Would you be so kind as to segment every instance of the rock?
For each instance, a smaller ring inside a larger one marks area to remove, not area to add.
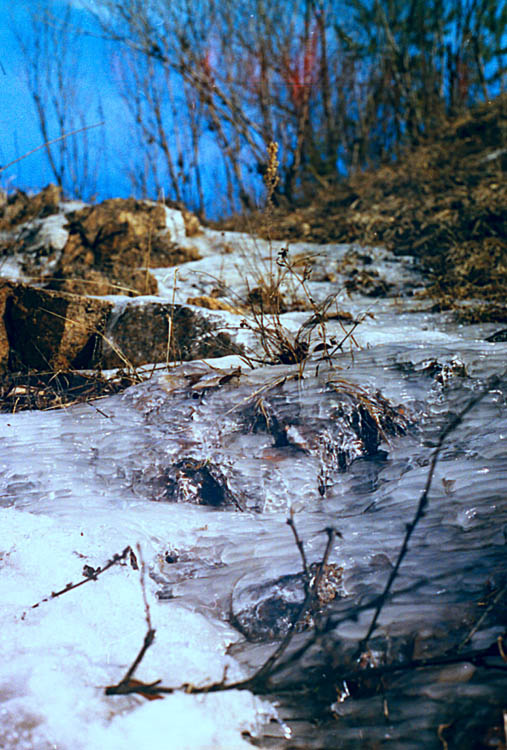
[[[115,306],[114,302],[2,281],[0,288],[0,372],[23,370],[28,369],[38,371],[126,366],[135,368],[142,364],[220,356],[241,352],[241,348],[232,343],[228,335],[218,330],[217,322],[187,307],[142,299],[125,300]],[[171,328],[171,339],[168,350],[168,334]]]
[[[275,580],[250,585],[242,589],[237,587],[233,594],[230,619],[232,624],[251,641],[262,641],[280,638],[287,634],[305,599],[306,593],[303,573],[284,575]],[[299,620],[297,630],[301,631],[313,626],[313,617],[338,596],[343,595],[342,580],[343,569],[335,564],[326,564],[314,600],[308,610]],[[313,563],[310,567],[310,574],[315,577],[319,568],[319,563]]]
[[[14,231],[2,233],[2,238],[0,244],[0,252],[11,260],[11,269],[13,260],[19,269],[18,274],[12,274],[17,281],[21,273],[31,278],[41,279],[49,276],[54,272],[68,238],[68,231],[66,227],[66,216],[62,213],[57,213],[41,219],[34,219],[25,223]]]
[[[186,236],[190,237],[203,234],[203,230],[200,224],[199,220],[196,215],[189,211],[185,209],[182,212],[182,214],[185,226],[185,230]]]
[[[89,293],[98,295],[123,293],[132,296],[139,294],[156,294],[158,286],[156,281],[147,269],[151,267],[175,265],[186,261],[199,259],[199,254],[195,248],[184,248],[172,241],[167,225],[167,209],[162,204],[130,199],[112,199],[95,206],[90,206],[68,214],[69,236],[49,288],[84,294]]]
[[[22,191],[18,191],[8,198],[0,209],[0,230],[7,230],[12,228],[21,223],[37,218],[41,218],[57,212],[61,200],[62,192],[61,188],[51,183],[39,193],[34,196],[29,196]]]
[[[233,343],[228,335],[218,330],[218,324],[209,316],[201,315],[189,307],[142,299],[138,298],[127,303],[114,312],[109,321],[103,346],[102,366],[107,368],[121,366],[128,364],[135,367],[148,363],[183,361],[208,357],[218,357],[234,353],[241,353],[241,348]]]
[[[8,370],[9,360],[9,354],[10,346],[6,328],[4,323],[7,304],[12,297],[13,291],[13,285],[6,281],[0,279],[0,375],[2,375]]]
[[[7,296],[4,315],[4,324],[10,350],[10,369],[56,370],[74,368],[89,368],[98,363],[101,347],[101,337],[105,329],[107,318],[112,307],[111,303],[96,299],[89,299],[65,293],[45,290],[20,284],[13,285],[12,292]]]
[[[132,485],[135,491],[137,483],[143,488],[143,494],[149,486],[150,500],[170,502],[180,502],[217,508],[236,508],[244,511],[244,502],[231,492],[224,474],[217,465],[205,460],[198,461],[190,456],[180,460],[161,471],[155,466],[148,467],[142,471],[134,472]]]

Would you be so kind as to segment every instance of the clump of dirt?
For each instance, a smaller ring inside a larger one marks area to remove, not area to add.
[[[458,308],[460,300],[487,300],[504,306],[507,289],[507,93],[502,95],[445,124],[438,133],[432,133],[415,148],[402,154],[397,161],[355,174],[348,179],[319,192],[309,205],[270,211],[269,226],[262,212],[244,218],[242,228],[253,226],[260,235],[274,239],[326,242],[357,242],[363,245],[383,245],[398,255],[415,255],[429,282],[426,292],[448,309]],[[221,228],[239,228],[241,221],[237,217],[223,224]]]
[[[93,294],[98,295],[123,293],[132,296],[139,294],[156,294],[157,282],[147,269],[151,267],[176,265],[182,262],[199,259],[199,252],[193,248],[183,248],[171,240],[167,230],[165,209],[161,204],[127,199],[109,199],[100,204],[69,213],[69,236],[48,288],[80,294]]]
[[[53,184],[51,184],[39,193],[33,196],[29,196],[24,192],[19,190],[8,197],[4,197],[3,205],[0,205],[0,230],[9,230],[22,223],[38,218],[42,218],[58,212],[59,204],[62,198],[62,189]]]

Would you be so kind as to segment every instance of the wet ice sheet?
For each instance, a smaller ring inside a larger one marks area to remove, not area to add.
[[[213,448],[215,437],[206,418],[205,401],[171,399],[179,371],[173,371],[162,387],[154,381],[116,397],[58,412],[4,415],[0,418],[1,492],[1,528],[2,645],[1,687],[4,747],[117,748],[138,748],[148,736],[151,747],[163,747],[170,726],[180,748],[242,747],[241,731],[257,731],[267,709],[248,693],[200,697],[179,694],[148,704],[137,698],[105,697],[102,688],[121,679],[140,646],[146,628],[138,573],[127,566],[116,566],[97,581],[30,611],[30,605],[81,576],[84,564],[96,567],[129,544],[140,542],[152,573],[148,586],[156,638],[137,676],[145,681],[163,679],[165,684],[204,683],[221,678],[227,664],[230,678],[248,673],[251,658],[228,623],[232,598],[253,584],[300,571],[300,560],[285,522],[287,507],[267,515],[151,501],[136,471],[161,458],[167,461],[183,439]],[[440,347],[379,346],[339,360],[339,375],[369,389],[381,388],[385,395],[418,415],[422,430],[384,445],[385,457],[353,463],[337,480],[325,501],[312,486],[310,505],[300,502],[312,456],[293,456],[301,472],[280,472],[277,496],[286,481],[285,492],[296,500],[298,525],[311,562],[320,559],[325,541],[322,529],[331,523],[344,534],[331,559],[343,568],[346,597],[335,605],[338,613],[370,598],[383,587],[427,476],[427,456],[450,411],[459,409],[492,372],[502,370],[505,348],[472,341],[459,346],[469,374],[439,382],[424,363],[432,358],[449,363],[457,351]],[[424,623],[421,646],[434,644],[434,633],[462,637],[460,628],[473,620],[487,581],[500,586],[505,559],[505,480],[507,476],[505,394],[500,387],[483,401],[447,443],[436,472],[429,511],[418,528],[398,584],[408,590],[382,616],[382,631],[392,638],[409,637]],[[352,746],[366,711],[379,725],[371,732],[385,739],[378,707],[358,701],[345,705],[347,735]],[[410,727],[411,702],[399,697],[391,708],[395,720],[389,731],[399,740]],[[352,645],[366,631],[368,614],[342,624],[337,636]],[[487,622],[472,644],[495,638],[499,630]],[[454,691],[444,685],[439,699],[432,694],[434,716]],[[245,461],[241,469],[247,485],[250,470],[258,485],[259,463]],[[190,434],[181,421],[192,405],[196,417]],[[477,696],[487,696],[488,688],[472,681]],[[276,472],[266,473],[265,488],[275,485]],[[283,457],[274,454],[262,465],[275,466]],[[428,690],[414,680],[405,691]],[[224,652],[236,640],[234,658]],[[419,585],[416,597],[410,594],[411,585]],[[168,553],[182,562],[167,563]],[[264,645],[260,653],[266,655],[272,646]]]

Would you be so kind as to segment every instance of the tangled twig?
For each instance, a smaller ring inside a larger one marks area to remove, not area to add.
[[[75,583],[70,582],[62,589],[52,593],[31,606],[31,610],[37,608],[42,604],[58,597],[80,587],[85,584],[91,581],[97,581],[99,576],[115,565],[129,557],[130,565],[137,570],[137,561],[131,546],[126,546],[122,552],[116,554],[101,567],[94,568],[86,564],[83,569],[83,577],[79,582]],[[22,615],[22,619],[26,617],[26,612]]]

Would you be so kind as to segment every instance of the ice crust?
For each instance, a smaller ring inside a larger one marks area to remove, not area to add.
[[[442,427],[485,384],[489,374],[504,370],[507,345],[484,342],[490,326],[462,328],[435,314],[411,311],[407,300],[401,312],[390,301],[375,302],[356,296],[347,302],[354,316],[373,306],[377,318],[365,320],[354,335],[363,350],[337,355],[332,375],[313,360],[305,382],[288,381],[271,393],[271,406],[282,419],[289,445],[279,445],[266,430],[240,430],[249,396],[291,369],[244,370],[238,383],[219,383],[239,362],[189,363],[115,397],[58,411],[0,416],[0,748],[7,750],[137,750],[142,749],[237,750],[252,747],[245,736],[259,734],[276,711],[271,703],[244,691],[188,696],[183,690],[151,703],[139,697],[104,696],[104,687],[121,680],[141,646],[146,629],[140,574],[129,565],[116,565],[94,581],[32,609],[32,605],[81,578],[85,564],[97,568],[127,546],[140,544],[148,570],[147,591],[156,639],[135,676],[146,682],[162,679],[167,686],[203,685],[222,679],[226,667],[229,681],[245,676],[272,651],[273,644],[258,644],[252,651],[229,622],[231,602],[257,585],[301,571],[301,562],[285,519],[291,506],[310,562],[320,560],[326,539],[323,529],[332,524],[344,535],[332,552],[331,562],[343,568],[343,597],[332,606],[337,616],[349,613],[383,588],[427,477],[429,456]],[[389,643],[393,653],[414,641],[422,654],[453,645],[474,618],[487,581],[500,587],[505,575],[507,424],[505,385],[494,389],[448,439],[435,473],[428,511],[418,527],[398,581],[398,595],[382,614],[378,648]],[[387,727],[377,698],[345,701],[336,707],[341,720],[320,734],[299,720],[300,747],[357,747],[361,737],[381,744],[390,738],[396,748],[414,748],[414,737],[426,747],[440,746],[429,726],[446,720],[444,707],[460,697],[461,714],[479,701],[495,706],[501,691],[494,676],[487,685],[473,668],[448,667],[432,680],[418,673],[404,678],[390,696],[391,722]],[[322,385],[331,375],[373,395],[378,390],[413,419],[415,427],[380,444],[380,453],[358,461],[351,451],[346,472],[331,471],[325,497],[318,492],[320,461],[316,437],[330,415],[331,394]],[[169,502],[157,495],[161,472],[185,456],[219,466],[233,493],[247,497],[246,510]],[[177,295],[209,292],[206,274],[220,276],[219,252],[239,238],[228,233],[185,239],[181,217],[169,211],[168,224],[178,241],[202,245],[203,262],[182,279]],[[337,653],[347,656],[368,627],[371,611],[343,621],[331,636]],[[470,641],[473,648],[490,643],[500,628],[487,620]],[[439,380],[430,373],[462,360],[467,372]],[[287,327],[295,332],[308,315],[296,312],[283,317]],[[283,417],[297,394],[301,401],[298,420]],[[173,269],[156,272],[167,279],[166,298],[171,298]],[[232,282],[242,268],[230,263]],[[391,259],[378,258],[394,273]],[[346,249],[337,246],[334,257],[340,258]]]
[[[473,344],[465,357],[472,378],[444,387],[414,369],[395,381],[393,374],[407,368],[409,349],[388,347],[358,353],[347,377],[364,387],[380,380],[385,393],[415,412],[425,396],[425,410],[419,412],[422,430],[386,445],[390,459],[352,463],[347,472],[339,475],[326,502],[315,490],[315,457],[295,451],[292,466],[286,455],[268,457],[264,463],[282,465],[279,475],[261,467],[250,442],[262,443],[262,435],[244,436],[234,450],[244,449],[243,491],[273,490],[274,500],[285,490],[283,509],[263,514],[150,501],[146,489],[132,481],[133,471],[150,465],[155,458],[169,460],[187,439],[189,451],[206,448],[218,463],[226,458],[209,419],[227,410],[226,388],[211,388],[230,368],[222,371],[192,363],[100,403],[100,413],[89,404],[49,413],[26,413],[0,416],[1,481],[0,488],[1,643],[0,694],[2,699],[1,746],[7,748],[138,748],[140,742],[163,748],[169,730],[177,748],[247,748],[240,732],[258,733],[273,709],[244,691],[203,697],[176,694],[159,701],[103,696],[104,686],[120,680],[140,647],[146,627],[138,572],[127,565],[115,566],[98,580],[32,610],[30,606],[81,577],[84,564],[97,567],[128,545],[140,543],[151,574],[148,593],[157,637],[136,676],[147,682],[160,678],[168,685],[204,684],[221,679],[227,665],[229,680],[249,673],[250,666],[225,653],[241,636],[226,622],[231,593],[237,596],[254,584],[300,571],[300,562],[285,522],[288,497],[299,512],[296,517],[310,560],[319,560],[324,544],[322,528],[331,521],[344,534],[331,559],[344,568],[345,598],[339,606],[351,606],[378,591],[389,573],[402,534],[427,475],[427,464],[420,460],[446,420],[451,405],[458,406],[478,385],[486,363]],[[429,512],[420,525],[400,581],[402,589],[426,581],[416,597],[405,595],[383,617],[383,627],[393,638],[400,629],[414,633],[424,621],[429,644],[445,621],[457,626],[491,575],[500,576],[504,554],[506,451],[507,429],[503,396],[500,391],[488,397],[451,439],[437,468]],[[184,393],[190,373],[207,373],[210,389],[195,400]],[[366,617],[343,625],[339,637],[354,644],[367,624]],[[239,395],[261,388],[263,373],[255,370]],[[490,353],[488,367],[500,367],[501,357]],[[453,352],[440,349],[440,360],[452,359]],[[168,550],[179,560],[173,565],[164,560]],[[188,408],[194,411],[189,434]]]

